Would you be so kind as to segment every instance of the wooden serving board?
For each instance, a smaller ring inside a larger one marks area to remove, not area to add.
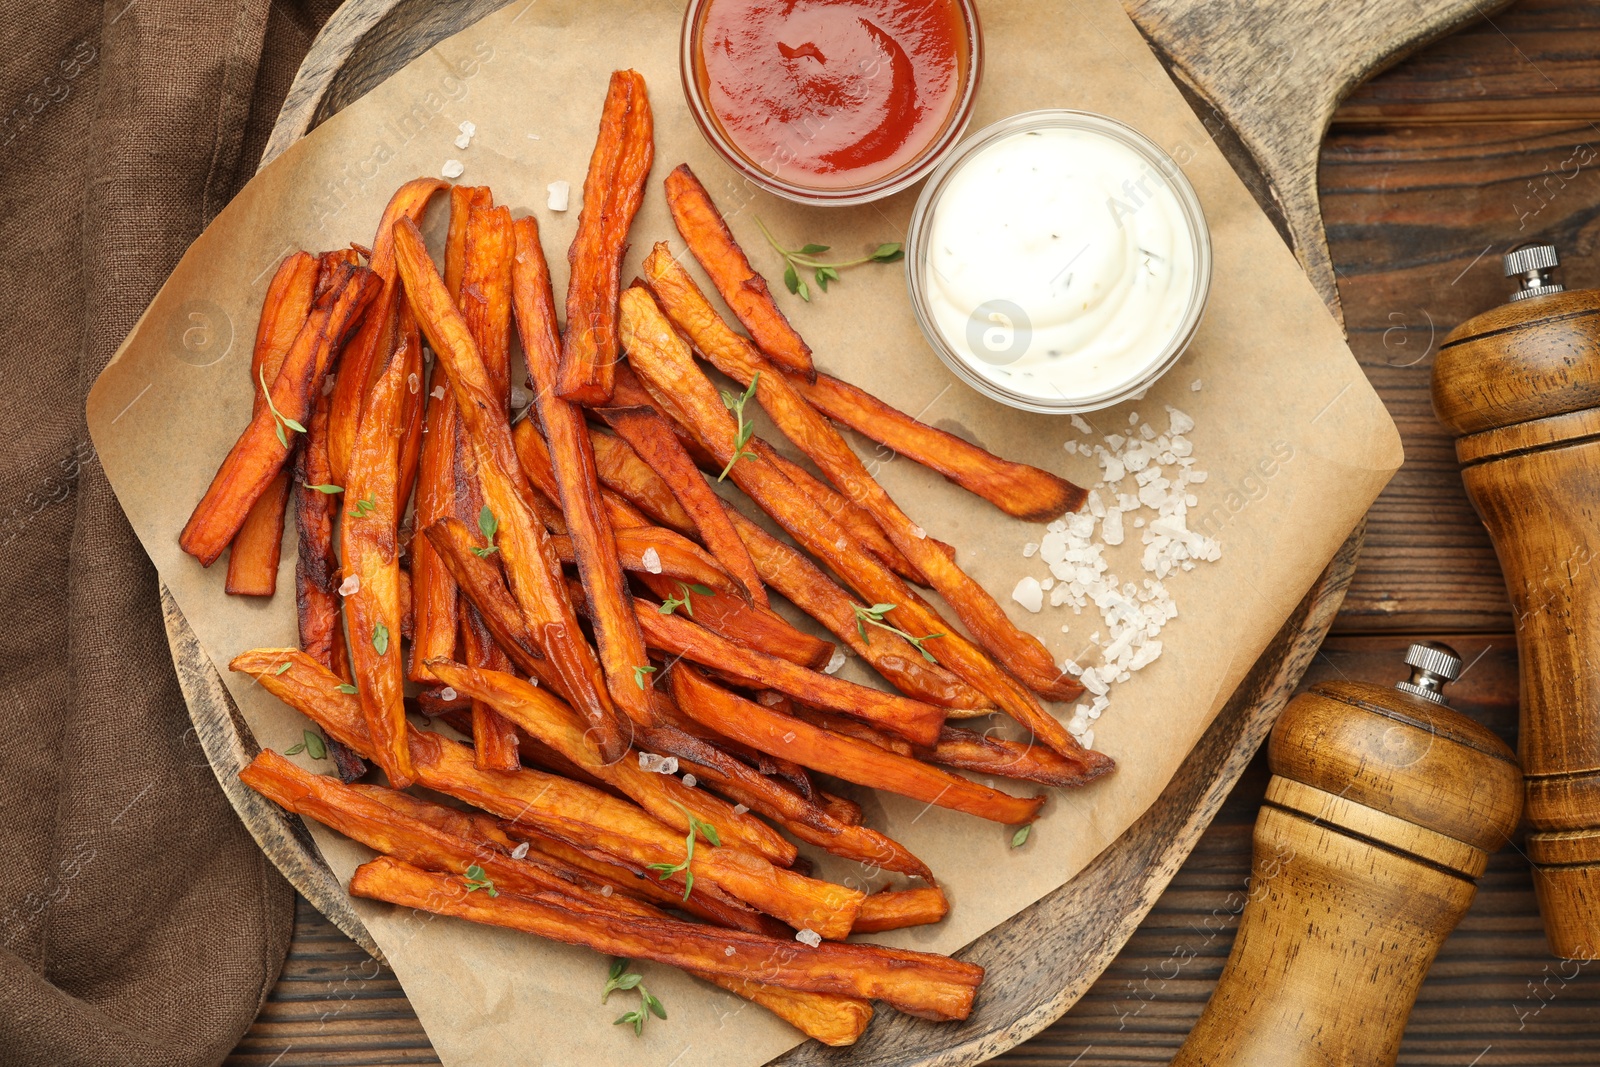
[[[1363,536],[1358,526],[1289,619],[1154,805],[1075,879],[989,932],[959,954],[989,971],[973,1018],[957,1027],[884,1012],[854,1048],[834,1051],[809,1042],[776,1061],[788,1065],[844,1062],[901,1066],[975,1063],[1030,1038],[1067,1010],[1113,959],[1187,856],[1261,743],[1322,642],[1349,585]],[[1346,0],[1285,0],[1264,10],[1249,0],[1124,0],[1127,8],[1248,187],[1279,229],[1335,315],[1340,313],[1315,190],[1318,147],[1336,105],[1360,80],[1486,10],[1468,0]],[[287,96],[261,165],[435,43],[504,5],[504,0],[471,0],[440,7],[424,0],[347,0],[314,42]],[[239,784],[236,774],[259,749],[171,597],[163,590],[163,607],[173,659],[199,739],[227,796],[262,847],[300,892],[368,952],[381,955],[301,825]]]

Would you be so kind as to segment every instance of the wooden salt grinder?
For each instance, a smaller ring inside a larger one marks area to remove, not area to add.
[[[1600,319],[1600,290],[1568,292],[1549,278],[1559,259],[1549,245],[1518,249],[1505,257],[1505,274],[1519,276],[1521,288],[1503,305],[1462,323],[1444,340],[1433,370],[1433,403],[1437,417],[1456,435],[1464,485],[1494,544],[1515,614],[1521,678],[1519,748],[1526,783],[1527,849],[1549,945],[1556,955],[1592,959],[1600,947],[1600,618]]]
[[[1489,731],[1447,707],[1440,688],[1460,671],[1461,661],[1445,645],[1413,644],[1405,660],[1414,667],[1411,680],[1392,688],[1370,683],[1341,681],[1319,684],[1289,703],[1270,737],[1269,762],[1273,775],[1254,832],[1254,865],[1234,947],[1212,997],[1172,1067],[1313,1067],[1393,1065],[1417,991],[1439,947],[1467,909],[1490,852],[1502,845],[1518,820],[1522,785],[1513,752]]]

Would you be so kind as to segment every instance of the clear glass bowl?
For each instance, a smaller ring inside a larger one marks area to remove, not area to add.
[[[1176,162],[1164,150],[1132,127],[1100,114],[1056,108],[1023,113],[991,125],[966,140],[939,165],[924,188],[913,211],[907,239],[906,271],[908,288],[916,318],[930,346],[957,376],[981,393],[1001,403],[1027,411],[1066,414],[1088,412],[1116,405],[1144,391],[1176,363],[1196,333],[1208,298],[1212,269],[1211,238],[1199,198]],[[1109,137],[1131,149],[1165,177],[1188,228],[1194,255],[1186,308],[1173,334],[1140,372],[1113,388],[1094,395],[1054,399],[1010,388],[976,367],[977,356],[952,344],[938,324],[929,296],[928,248],[934,214],[942,194],[962,165],[996,142],[1028,131],[1063,129],[1085,131]]]
[[[714,0],[689,0],[684,16],[680,48],[680,73],[688,107],[703,135],[728,164],[760,188],[793,201],[815,206],[864,204],[902,191],[923,178],[957,145],[970,120],[982,69],[982,36],[974,0],[954,0],[962,19],[968,50],[964,66],[965,75],[961,95],[940,130],[918,154],[895,171],[859,185],[839,188],[821,188],[794,181],[748,157],[723,130],[704,95],[698,42],[705,13]]]

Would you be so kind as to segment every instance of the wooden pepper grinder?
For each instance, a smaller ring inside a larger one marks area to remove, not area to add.
[[[1405,657],[1414,673],[1394,688],[1343,680],[1319,684],[1289,703],[1270,737],[1269,762],[1273,775],[1254,832],[1253,872],[1234,947],[1210,1002],[1174,1061],[1174,1067],[1372,1067],[1393,1064],[1418,989],[1440,945],[1468,908],[1490,852],[1503,844],[1519,818],[1521,779],[1512,751],[1489,731],[1449,708],[1440,689],[1460,672],[1461,660],[1446,646],[1420,642]]]
[[[1526,781],[1527,853],[1534,866],[1534,883],[1552,952],[1567,958],[1594,958],[1600,945],[1600,304],[1600,290],[1566,292],[1549,274],[1559,261],[1554,247],[1546,245],[1521,248],[1505,256],[1505,273],[1521,281],[1508,303],[1464,322],[1445,339],[1433,368],[1433,404],[1438,418],[1459,437],[1456,448],[1466,489],[1494,544],[1515,614],[1521,676],[1519,750]]]

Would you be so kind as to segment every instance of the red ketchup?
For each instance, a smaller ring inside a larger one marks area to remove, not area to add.
[[[796,185],[821,189],[847,189],[876,182],[913,163],[942,130],[961,101],[971,50],[963,14],[956,0],[710,0],[700,23],[695,74],[702,94],[725,137],[757,168]]]

